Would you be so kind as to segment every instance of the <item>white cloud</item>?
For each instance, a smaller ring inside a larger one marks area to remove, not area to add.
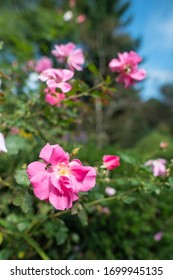
[[[145,44],[148,44],[148,48],[151,50],[156,50],[158,49],[167,51],[168,50],[173,50],[173,31],[172,33],[173,27],[173,11],[172,14],[170,14],[166,17],[163,18],[161,15],[157,14],[151,18],[149,20],[146,25],[145,34]]]
[[[148,78],[151,79],[158,80],[160,84],[161,83],[172,82],[173,84],[173,71],[158,69],[150,69],[148,74]]]

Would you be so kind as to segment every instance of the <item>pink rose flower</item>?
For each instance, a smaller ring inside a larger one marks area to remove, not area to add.
[[[124,83],[125,87],[127,88],[132,85],[134,85],[136,81],[140,81],[144,79],[146,76],[146,71],[142,69],[143,70],[139,70],[138,67],[138,65],[142,60],[140,56],[136,53],[133,51],[129,51],[131,52],[118,53],[118,59],[114,58],[109,62],[109,67],[112,72],[117,72],[118,74],[118,76],[116,80],[117,82]]]
[[[161,141],[160,144],[160,148],[162,149],[166,149],[169,145],[170,144],[166,141]]]
[[[86,20],[86,16],[84,14],[80,14],[77,18],[76,20],[78,24],[79,22],[79,24],[85,22]]]
[[[112,155],[104,155],[103,158],[103,163],[105,167],[109,170],[111,170],[119,166],[120,164],[120,158],[118,156]]]
[[[5,139],[2,133],[0,133],[0,152],[8,152],[7,148],[6,147]]]
[[[12,135],[16,135],[19,134],[20,131],[19,128],[15,127],[11,127],[10,132]]]
[[[41,58],[36,62],[35,69],[36,72],[41,73],[43,71],[47,69],[52,68],[52,60],[49,58],[44,56],[44,57]]]
[[[47,84],[48,88],[50,89],[54,88],[54,89],[58,88],[59,89],[64,93],[68,92],[71,90],[72,86],[68,83],[65,81],[67,81],[73,77],[74,73],[71,71],[67,69],[57,69],[52,68],[44,70],[39,76],[39,79]]]
[[[116,194],[116,190],[114,188],[107,186],[105,189],[105,193],[109,196],[114,196]]]
[[[45,91],[46,95],[45,97],[45,101],[51,105],[56,105],[56,107],[61,107],[61,102],[65,99],[65,95],[64,93],[60,93],[56,92],[56,91],[53,87],[53,89],[46,88]]]
[[[61,210],[68,209],[72,207],[72,203],[78,199],[78,193],[88,191],[95,186],[96,176],[96,171],[93,167],[87,166],[83,166],[81,162],[77,159],[69,160],[69,154],[62,149],[59,145],[54,145],[46,144],[41,151],[39,157],[44,160],[42,162],[36,161],[29,164],[27,169],[27,173],[32,186],[34,191],[35,196],[41,200],[45,200],[50,202],[55,208]]]
[[[163,237],[163,232],[159,231],[161,232],[157,232],[153,237],[155,241],[160,241]]]
[[[75,44],[70,42],[70,43],[65,44],[55,45],[55,50],[52,50],[52,54],[56,57],[59,62],[66,62],[70,70],[74,71],[75,69],[79,71],[80,71],[84,68],[82,66],[84,63],[84,56],[83,52],[81,48],[77,48]]]
[[[166,176],[166,165],[167,161],[164,159],[157,159],[153,160],[150,160],[146,162],[145,161],[145,166],[151,166],[153,174],[153,176],[157,177],[158,176],[164,176],[162,177]]]
[[[69,0],[69,4],[71,8],[75,7],[76,5],[76,0]]]

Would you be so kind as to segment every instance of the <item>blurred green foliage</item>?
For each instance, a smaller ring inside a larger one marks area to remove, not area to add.
[[[141,102],[138,91],[134,89],[125,90],[120,86],[115,87],[114,76],[109,74],[107,65],[110,59],[116,56],[118,51],[130,50],[139,47],[139,39],[134,40],[127,34],[123,33],[123,26],[130,23],[131,18],[125,22],[122,18],[129,6],[131,1],[110,0],[94,1],[79,0],[73,10],[74,16],[73,20],[65,22],[63,17],[65,12],[71,9],[67,1],[12,1],[8,0],[0,4],[0,23],[3,27],[0,31],[0,37],[3,42],[3,47],[0,53],[1,63],[0,75],[2,82],[2,86],[0,94],[0,130],[5,135],[8,154],[0,153],[0,259],[172,259],[173,255],[172,250],[173,239],[172,192],[173,182],[171,158],[173,153],[172,138],[172,87],[168,85],[162,88],[163,100],[150,100],[146,102]],[[57,143],[70,153],[76,148],[80,148],[78,152],[79,157],[84,164],[89,164],[98,168],[98,176],[97,185],[91,192],[80,196],[80,200],[75,204],[71,211],[57,212],[48,203],[39,201],[33,195],[33,191],[26,174],[27,164],[38,159],[39,152],[46,142],[53,144]],[[36,90],[27,86],[28,77],[32,71],[26,68],[28,59],[36,59],[44,55],[49,55],[54,44],[70,41],[81,44],[85,51],[87,59],[84,72],[79,74],[73,82],[73,87],[63,107],[59,108],[49,106],[45,103],[42,85],[38,84]],[[144,162],[152,158],[167,158],[169,175],[167,178],[153,177],[151,170],[145,167]],[[108,175],[99,167],[102,163],[103,154],[115,154],[121,157],[121,166]],[[105,193],[106,185],[116,189],[116,197],[108,197]],[[78,25],[75,18],[80,14],[85,14],[87,18],[86,22]],[[158,232],[163,232],[163,238],[159,241],[154,240],[154,235]],[[83,93],[91,91],[74,102],[73,95]],[[160,149],[160,141],[167,141],[169,146],[165,149]],[[10,130],[15,126],[20,132],[15,136]],[[100,86],[89,90],[99,83]]]

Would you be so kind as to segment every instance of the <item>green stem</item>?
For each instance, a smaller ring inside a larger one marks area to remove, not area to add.
[[[99,199],[88,203],[84,205],[84,208],[90,208],[88,207],[92,206],[105,202],[111,201],[116,199],[118,200],[130,193],[134,192],[138,190],[138,188],[135,188],[131,189],[119,195],[117,195],[109,197]],[[65,214],[70,213],[71,210],[69,209],[61,212],[59,212],[49,215],[50,218],[57,217],[61,216]]]
[[[64,101],[70,100],[76,98],[84,96],[88,96],[90,93],[91,92],[99,87],[103,85],[103,82],[100,83],[95,86],[91,87],[88,91],[84,92],[81,93],[76,95],[70,96],[64,99]]]
[[[24,240],[32,247],[35,249],[35,250],[43,260],[49,260],[49,258],[46,254],[38,244],[35,240],[28,236],[23,236]]]

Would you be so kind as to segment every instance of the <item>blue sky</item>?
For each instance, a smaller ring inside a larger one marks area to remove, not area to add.
[[[146,100],[150,98],[159,98],[159,88],[162,84],[169,83],[173,83],[173,0],[131,0],[131,6],[129,10],[127,16],[132,14],[133,20],[126,29],[134,38],[140,36],[142,40],[140,49],[138,51],[139,55],[146,59],[144,61],[140,66],[140,68],[145,68],[148,74],[146,81],[142,85],[143,88],[141,94],[142,99]]]

